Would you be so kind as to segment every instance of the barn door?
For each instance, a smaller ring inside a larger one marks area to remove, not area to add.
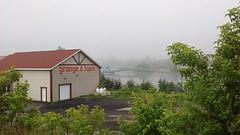
[[[58,86],[61,88],[59,88],[60,100],[66,100],[71,98],[71,85],[69,84],[66,84]]]
[[[41,87],[41,101],[46,102],[47,100],[47,88],[45,87]]]

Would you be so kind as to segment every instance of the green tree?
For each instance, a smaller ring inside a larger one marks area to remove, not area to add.
[[[114,84],[113,79],[107,78],[106,78],[104,82],[105,84],[105,88],[108,90],[110,90],[114,88]]]
[[[131,88],[135,88],[136,87],[135,83],[133,79],[129,79],[131,80],[128,80],[126,86],[131,89]]]
[[[139,97],[135,95],[132,101],[130,104],[132,108],[130,112],[133,116],[134,117],[130,120],[125,120],[121,118],[117,118],[119,125],[120,123],[120,130],[128,135],[155,135],[170,134],[172,129],[171,124],[172,123],[171,118],[172,114],[176,111],[186,98],[184,94],[173,94],[159,93],[157,92],[151,95],[150,95],[145,98]]]
[[[114,84],[113,89],[116,90],[120,90],[122,88],[122,84],[120,79],[116,80],[112,80]]]
[[[97,106],[89,112],[91,113],[89,115],[88,112],[88,106],[86,105],[80,105],[82,106],[78,106],[77,109],[73,108],[67,109],[66,112],[66,117],[70,119],[70,123],[69,128],[70,126],[70,132],[77,135],[78,134],[90,135],[94,134],[95,131],[100,131],[104,122],[104,118],[105,114],[103,109],[99,109],[101,108],[98,106]]]
[[[182,84],[176,84],[172,81],[170,81],[170,82],[166,80],[166,78],[163,79],[161,79],[158,81],[159,91],[162,92],[169,92],[167,93],[175,92],[179,91],[181,88],[181,86],[178,86]]]
[[[64,129],[67,127],[65,127],[66,125],[66,121],[68,121],[64,118],[63,117],[60,113],[50,112],[48,112],[44,114],[43,113],[42,122],[44,126],[43,128],[45,132],[46,132],[52,135],[57,134],[63,134],[65,133]]]
[[[189,91],[188,95],[190,99],[190,103],[185,105],[186,109],[177,116],[175,118],[183,122],[175,125],[175,129],[180,131],[177,133],[200,134],[240,134],[239,120],[240,112],[240,67],[240,20],[240,12],[239,7],[231,9],[227,15],[231,21],[226,24],[218,27],[221,31],[219,38],[216,42],[216,54],[210,55],[206,55],[201,51],[182,43],[176,43],[167,48],[169,54],[174,64],[186,67],[178,69],[182,75],[185,76],[186,81],[185,86]]]
[[[122,84],[120,79],[116,80],[115,79],[105,78],[105,77],[102,73],[101,77],[101,81],[99,85],[97,86],[101,88],[106,88],[108,90],[118,90],[122,88]]]
[[[1,71],[0,74],[0,95],[1,95],[6,92],[7,89],[7,92],[13,92],[13,87],[11,87],[12,84],[19,81],[19,80],[22,76],[22,73],[21,75],[20,71],[15,70],[15,67],[12,66],[10,70],[6,71]]]
[[[41,118],[42,118],[41,115],[40,110],[39,112],[38,108],[32,108],[27,115],[24,116],[17,119],[16,122],[15,126],[21,128],[26,129],[28,133],[30,133],[37,134],[40,129],[42,125]]]
[[[12,68],[8,71],[0,71],[0,117],[1,115],[2,114],[4,110],[3,109],[3,103],[2,99],[3,101],[2,97],[3,99],[2,95],[7,92],[11,94],[10,92],[14,91],[13,90],[12,84],[20,80],[18,79],[23,76],[22,75],[20,72],[21,71],[16,71],[14,67],[10,67]]]
[[[17,119],[18,119],[23,116],[26,112],[25,113],[25,109],[32,101],[32,99],[28,97],[27,93],[28,91],[29,85],[27,82],[21,83],[18,82],[21,76],[23,75],[19,72],[21,71],[16,71],[14,67],[11,67],[11,69],[7,71],[1,71],[0,74],[0,130],[4,131],[6,134],[11,133],[9,134],[14,134],[15,130],[13,128],[13,123],[15,123]],[[11,126],[8,126],[10,122]],[[6,93],[5,95],[3,94]]]
[[[20,117],[25,113],[25,109],[31,102],[32,104],[32,98],[30,98],[29,99],[27,91],[28,92],[29,85],[26,80],[26,82],[25,83],[21,83],[17,82],[17,84],[15,87],[13,94],[7,95],[3,95],[2,98],[2,105],[3,103],[2,109],[4,113],[3,114],[2,121],[9,122],[11,123],[11,126],[13,126],[13,123],[15,119]]]
[[[143,90],[150,90],[154,88],[154,87],[151,81],[145,81],[147,82],[143,81],[140,85],[140,88]]]

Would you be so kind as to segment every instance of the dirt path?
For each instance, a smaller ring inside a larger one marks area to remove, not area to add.
[[[104,111],[106,114],[105,119],[104,128],[108,128],[111,130],[115,131],[119,131],[119,127],[117,123],[114,119],[115,119],[118,117],[131,118],[131,116],[128,112],[130,111],[128,110],[124,110],[118,111],[116,110],[128,107],[129,107],[128,102],[128,100],[121,100],[109,99],[106,98],[102,99],[94,99],[90,100],[80,99],[74,99],[52,103],[47,104],[41,107],[40,107],[39,111],[40,110],[42,114],[50,111],[58,113],[60,113],[65,116],[65,110],[70,108],[71,107],[77,107],[77,106],[82,104],[90,106],[89,107],[89,109],[91,109],[98,105],[99,106],[104,109]]]

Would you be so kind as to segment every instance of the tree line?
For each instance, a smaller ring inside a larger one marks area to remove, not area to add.
[[[151,81],[142,81],[142,83],[138,84],[132,79],[129,80],[123,85],[120,79],[116,80],[117,79],[106,78],[103,73],[101,76],[101,80],[99,85],[97,86],[100,88],[106,88],[108,90],[120,90],[124,87],[132,88],[136,88],[138,87],[143,90],[150,90],[156,87],[156,86],[153,85]],[[172,81],[167,81],[166,78],[165,78],[158,80],[158,86],[159,90],[157,91],[161,92],[165,92],[169,93],[174,92],[183,92],[187,90],[183,88],[181,83],[179,82],[176,83]]]

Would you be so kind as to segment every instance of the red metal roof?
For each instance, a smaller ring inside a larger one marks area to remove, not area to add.
[[[6,57],[7,56],[0,56],[0,61]]]
[[[23,52],[15,53],[6,57],[0,61],[0,69],[3,70],[9,70],[11,66],[15,66],[17,68],[25,68],[36,69],[40,68],[41,69],[45,68],[46,69],[50,69],[61,62],[62,62],[69,57],[80,51],[79,49],[75,49],[71,50],[61,50],[47,51],[29,52]]]

